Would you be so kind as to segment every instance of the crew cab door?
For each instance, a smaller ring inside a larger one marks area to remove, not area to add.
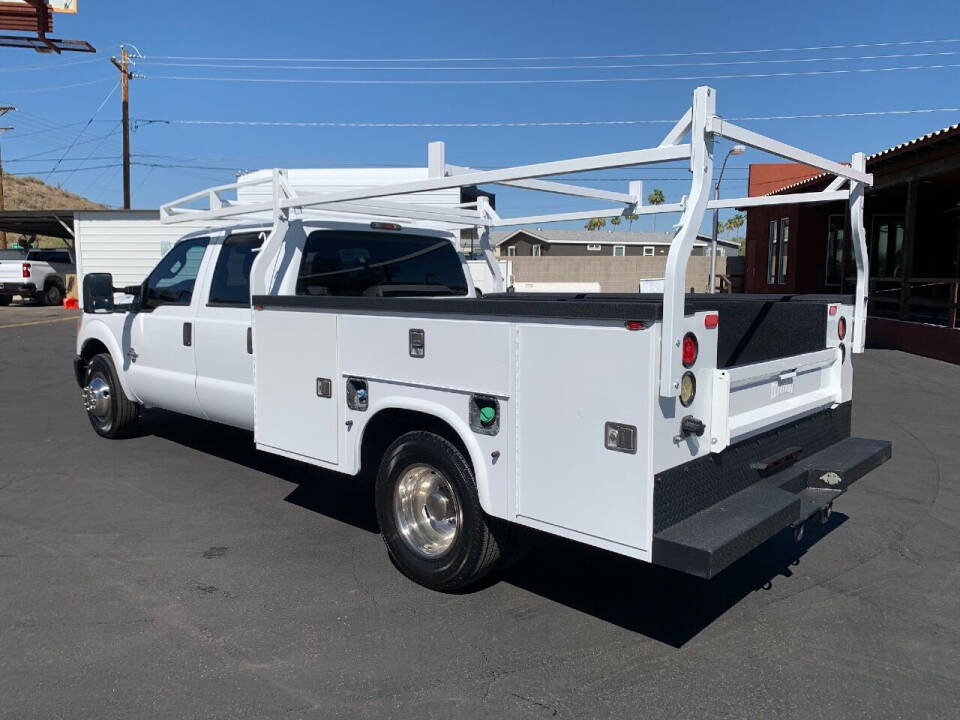
[[[140,312],[135,315],[131,328],[130,342],[125,344],[130,362],[129,377],[134,391],[141,401],[147,405],[204,418],[196,390],[196,368],[193,342],[196,309],[200,302],[194,292],[210,239],[203,237],[182,240],[160,261],[145,282]]]
[[[194,346],[197,372],[196,389],[202,410],[209,419],[242,428],[253,429],[254,408],[253,389],[253,354],[249,281],[251,267],[265,236],[261,231],[230,234],[220,245],[210,245],[210,263],[215,263],[208,289],[203,291],[206,296],[197,313]]]

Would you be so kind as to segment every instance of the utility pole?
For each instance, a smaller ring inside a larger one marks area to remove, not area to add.
[[[0,147],[0,212],[5,209],[4,201],[3,184],[2,148]],[[0,249],[7,249],[7,237],[5,231],[0,231]],[[16,108],[9,106],[0,106],[0,117],[8,112],[16,110]],[[0,135],[7,131],[12,130],[12,127],[0,127]]]
[[[122,105],[123,158],[123,177],[124,209],[130,209],[131,205],[130,180],[130,134],[129,111],[129,81],[142,76],[132,73],[129,68],[132,64],[126,46],[121,46],[122,53],[119,62],[116,57],[111,57],[111,61],[121,73]]]

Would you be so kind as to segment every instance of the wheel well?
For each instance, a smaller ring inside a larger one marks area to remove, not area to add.
[[[98,354],[104,353],[109,355],[109,349],[100,340],[92,339],[86,342],[83,347],[80,354],[84,362],[88,362],[94,356]]]
[[[55,276],[48,276],[44,283],[44,289],[48,288],[52,285],[58,285],[63,291],[64,287],[64,283],[62,279],[58,276],[54,275]]]
[[[458,433],[445,421],[433,415],[418,411],[396,408],[389,408],[380,411],[366,424],[361,447],[361,472],[375,472],[384,453],[389,445],[400,436],[410,431],[425,431],[435,433],[452,443],[462,454],[468,464],[473,468],[470,454]]]

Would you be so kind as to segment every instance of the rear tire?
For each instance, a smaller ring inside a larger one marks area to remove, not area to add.
[[[375,488],[376,511],[383,539],[395,564],[408,578],[428,588],[444,592],[454,592],[474,584],[491,571],[507,548],[513,533],[510,524],[486,515],[480,505],[473,471],[461,452],[449,441],[431,432],[416,431],[403,434],[386,450],[378,471]]]
[[[0,306],[8,306],[11,302],[13,297],[9,296],[2,295],[1,297],[0,295]]]
[[[62,305],[63,297],[63,290],[58,283],[52,281],[44,290],[42,297],[43,304],[49,306],[57,306]]]
[[[97,354],[88,362],[84,377],[83,398],[88,417],[94,430],[103,437],[114,439],[129,435],[139,420],[139,405],[127,398],[120,384],[115,367],[109,354]]]

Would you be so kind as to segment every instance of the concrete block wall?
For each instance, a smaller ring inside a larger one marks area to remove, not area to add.
[[[640,279],[661,278],[665,276],[666,257],[649,256],[633,257],[518,257],[508,258],[512,261],[514,282],[599,282],[602,292],[634,293],[638,291]],[[709,256],[692,256],[688,263],[685,288],[705,293],[708,289],[710,260]],[[725,274],[727,257],[719,256],[717,260],[717,274]]]

